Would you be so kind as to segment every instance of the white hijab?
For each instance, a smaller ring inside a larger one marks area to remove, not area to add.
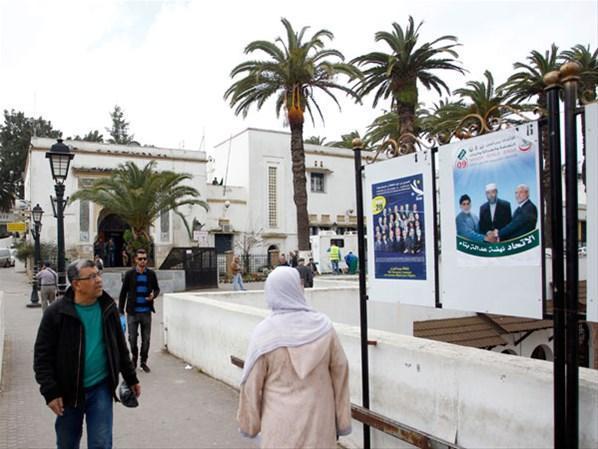
[[[241,384],[246,381],[255,363],[259,357],[281,347],[298,347],[315,341],[327,334],[332,328],[332,323],[326,315],[316,311],[307,304],[304,296],[299,273],[295,268],[279,266],[268,277],[265,284],[265,293],[267,305],[273,311],[270,315],[257,325],[251,337],[244,367]]]

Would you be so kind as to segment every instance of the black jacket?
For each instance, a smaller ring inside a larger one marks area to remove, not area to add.
[[[492,220],[489,202],[484,203],[480,208],[479,219],[479,233],[484,234],[491,230],[500,229],[507,225],[511,220],[511,206],[508,201],[497,198],[497,201],[495,210],[494,219]]]
[[[47,403],[62,396],[65,406],[77,406],[83,403],[85,398],[83,383],[83,373],[85,357],[84,327],[76,312],[72,291],[69,287],[63,298],[53,303],[45,312],[40,324],[34,350],[34,368],[36,380],[40,386],[40,391]],[[115,302],[105,291],[98,300],[102,310],[104,339],[109,371],[108,381],[115,400],[119,400],[114,393],[119,383],[119,374],[122,374],[127,384],[135,386],[138,382],[126,343]]]
[[[536,229],[538,217],[537,207],[528,199],[524,204],[516,208],[511,221],[509,224],[499,230],[499,236],[502,242],[504,241],[516,238],[526,234]]]
[[[126,310],[126,314],[135,314],[136,294],[136,268],[133,268],[125,273],[119,297],[119,310],[120,314],[124,314]],[[146,268],[145,271],[148,277],[148,296],[152,291],[154,294],[154,298],[157,298],[160,292],[159,286],[156,274],[153,270]],[[155,312],[154,303],[152,300],[151,305],[151,309],[154,314]]]

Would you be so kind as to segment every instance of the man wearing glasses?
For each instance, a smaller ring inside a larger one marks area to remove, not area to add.
[[[101,276],[92,260],[78,260],[68,266],[67,275],[71,284],[62,299],[51,304],[45,312],[40,324],[34,350],[34,366],[35,376],[48,406],[57,416],[55,424],[57,448],[79,448],[84,418],[87,425],[88,448],[112,448],[113,403],[120,373],[138,398],[141,391],[129,353],[115,302],[103,289]]]
[[[148,374],[151,370],[147,364],[150,344],[152,319],[151,314],[155,313],[154,302],[160,292],[157,277],[154,271],[147,268],[147,252],[143,249],[137,249],[135,259],[135,267],[125,274],[119,298],[119,310],[121,315],[127,314],[128,337],[134,365],[136,368],[139,354],[138,347],[138,334],[140,328],[141,334],[141,369]]]

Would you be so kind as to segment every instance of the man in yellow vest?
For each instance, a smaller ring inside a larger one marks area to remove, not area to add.
[[[328,250],[331,264],[332,268],[334,274],[340,274],[339,263],[341,259],[341,255],[339,247],[333,242],[331,242],[331,246]]]

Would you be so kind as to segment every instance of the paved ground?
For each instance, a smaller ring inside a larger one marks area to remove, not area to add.
[[[159,313],[155,315],[149,364],[153,370],[151,374],[139,373],[142,389],[141,406],[137,409],[127,409],[115,403],[114,445],[119,448],[234,448],[253,447],[252,442],[239,436],[235,419],[237,393],[223,384],[193,370],[186,370],[183,362],[161,351],[161,307]],[[41,309],[29,309],[25,307],[29,299],[30,288],[27,284],[24,275],[16,273],[11,269],[0,269],[0,287],[5,293],[6,340],[5,344],[3,384],[0,388],[0,449],[27,448],[47,448],[54,447],[53,417],[39,393],[32,372],[33,344],[41,313]]]

